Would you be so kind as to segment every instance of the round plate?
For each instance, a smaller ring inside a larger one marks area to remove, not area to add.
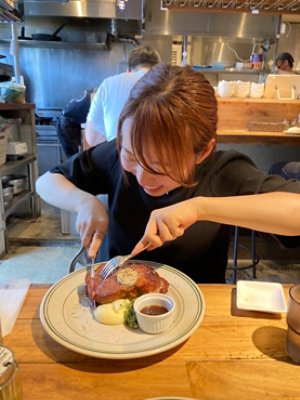
[[[49,335],[60,344],[76,352],[98,358],[115,359],[128,359],[149,356],[163,352],[179,345],[192,335],[199,325],[203,318],[205,307],[203,295],[195,283],[187,276],[178,270],[169,266],[151,262],[147,262],[163,277],[168,280],[170,285],[168,293],[174,298],[176,305],[176,311],[172,325],[168,330],[160,334],[153,335],[144,333],[139,329],[131,329],[123,325],[104,325],[95,320],[85,294],[85,276],[89,267],[79,269],[61,279],[48,290],[44,297],[40,306],[40,318],[43,326]],[[134,260],[134,262],[144,262]]]
[[[182,397],[154,397],[156,398],[152,398],[144,399],[145,400],[197,400],[197,399]]]

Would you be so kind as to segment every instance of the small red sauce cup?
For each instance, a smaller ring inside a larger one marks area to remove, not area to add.
[[[165,331],[170,328],[174,320],[175,303],[173,298],[169,295],[157,293],[150,293],[141,296],[136,299],[133,305],[137,320],[140,329],[147,333],[153,334],[157,334]]]

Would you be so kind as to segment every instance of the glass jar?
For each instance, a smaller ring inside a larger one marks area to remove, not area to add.
[[[12,350],[4,346],[0,346],[0,400],[22,400],[23,398],[18,366],[13,352]]]

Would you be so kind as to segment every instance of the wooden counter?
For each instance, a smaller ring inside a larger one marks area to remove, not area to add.
[[[164,396],[176,396],[212,400],[247,400],[300,399],[299,382],[300,366],[292,363],[285,351],[286,324],[285,315],[240,311],[236,309],[236,288],[230,285],[199,285],[205,299],[206,309],[203,321],[191,337],[183,344],[169,351],[140,359],[114,360],[96,359],[73,352],[57,343],[44,331],[39,318],[39,306],[48,286],[35,286],[31,287],[12,333],[4,338],[4,344],[13,349],[19,364],[24,392],[24,400],[109,400],[142,400],[153,397]],[[287,295],[288,286],[284,286]]]
[[[218,127],[220,131],[227,130],[238,130],[247,131],[249,122],[266,121],[282,122],[283,120],[293,121],[300,112],[300,100],[287,100],[285,101],[273,99],[229,98],[218,98],[218,116],[219,120]]]
[[[233,130],[218,130],[217,135],[217,142],[220,143],[250,144],[270,144],[291,145],[300,146],[300,134],[289,134],[282,132],[255,132],[244,130]]]

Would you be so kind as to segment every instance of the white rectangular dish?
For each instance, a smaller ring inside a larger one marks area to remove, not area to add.
[[[293,126],[295,127],[291,127],[284,131],[284,133],[298,135],[300,134],[300,127],[299,127]]]
[[[248,310],[265,312],[276,313],[286,313],[287,309],[286,299],[285,298],[282,285],[280,283],[257,281],[251,281],[239,280],[237,283],[237,308],[244,310]]]

